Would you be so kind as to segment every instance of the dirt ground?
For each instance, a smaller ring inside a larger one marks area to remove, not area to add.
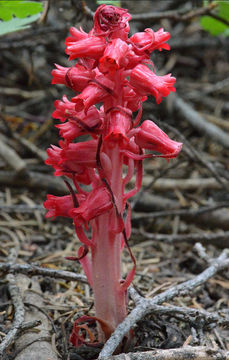
[[[86,31],[91,30],[92,20],[88,10],[77,0],[53,0],[50,4],[45,21],[34,24],[32,28],[0,37],[0,96],[1,100],[0,135],[0,339],[2,343],[15,325],[15,301],[19,300],[19,313],[23,314],[23,319],[15,336],[5,348],[3,359],[27,359],[26,351],[29,347],[31,359],[41,358],[40,351],[54,359],[96,359],[102,347],[102,343],[94,347],[85,345],[76,349],[68,341],[74,319],[84,314],[94,315],[93,294],[83,277],[77,281],[59,276],[54,277],[29,270],[30,264],[45,269],[83,274],[80,264],[64,259],[68,256],[75,256],[80,244],[69,219],[59,218],[53,221],[45,219],[43,204],[47,194],[67,194],[62,180],[54,178],[52,168],[44,164],[48,145],[58,143],[58,132],[54,125],[59,122],[52,119],[53,102],[69,92],[64,86],[51,84],[51,72],[55,63],[70,67],[65,51],[64,41],[71,25],[80,26]],[[225,248],[229,248],[229,99],[229,39],[222,36],[212,36],[201,28],[198,12],[202,5],[197,1],[153,1],[123,1],[122,6],[127,8],[138,18],[130,24],[132,33],[149,27],[157,30],[162,27],[171,33],[171,51],[155,52],[152,58],[158,74],[172,73],[177,79],[176,94],[172,94],[159,105],[151,98],[144,105],[143,119],[152,119],[172,138],[185,144],[179,157],[168,162],[164,159],[145,160],[142,191],[132,200],[132,234],[129,243],[138,263],[133,285],[139,294],[149,299],[179,284],[195,278],[212,264]],[[180,348],[184,345],[201,346],[222,350],[229,354],[229,269],[226,265],[224,269],[184,295],[180,293],[162,304],[166,307],[170,305],[186,309],[204,310],[219,317],[213,321],[188,314],[150,312],[133,326],[133,339],[128,349],[132,353],[158,349]],[[123,271],[124,277],[133,266],[127,250],[123,252]],[[165,12],[161,18],[137,17],[141,13],[148,14]],[[28,265],[27,269],[12,270],[13,264]],[[89,8],[94,11],[97,5],[92,1],[85,1]],[[167,11],[176,11],[178,16],[166,16]],[[135,307],[134,302],[129,300],[129,311]],[[43,350],[35,346],[43,342]],[[22,303],[18,294],[24,295]]]

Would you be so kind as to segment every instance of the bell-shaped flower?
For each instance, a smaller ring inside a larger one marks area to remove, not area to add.
[[[62,155],[62,151],[66,146],[66,144],[62,141],[59,142],[59,143],[61,147],[56,147],[58,146],[51,145],[51,147],[47,149],[48,158],[46,159],[45,163],[52,166],[55,170],[55,176],[60,176],[64,175],[70,178],[75,177],[75,179],[79,181],[84,184],[90,184],[91,182],[87,167],[85,165],[81,160],[79,164],[76,160],[75,162],[70,159],[71,160],[65,159],[63,159]],[[79,145],[77,144],[71,144],[74,145]],[[81,149],[82,151],[82,147],[81,145]]]
[[[111,196],[109,192],[105,186],[101,186],[93,189],[89,194],[86,199],[82,202],[78,208],[74,208],[74,209],[70,211],[70,214],[73,218],[76,226],[82,226],[84,223],[87,229],[88,225],[88,222],[93,219],[103,214],[109,210],[113,207]]]
[[[78,96],[72,98],[71,101],[75,103],[75,107],[76,111],[80,111],[84,110],[85,114],[91,106],[103,101],[109,96],[113,95],[114,83],[109,79],[102,75],[99,75],[82,91],[80,95],[76,95]]]
[[[96,108],[97,107],[93,106],[89,108],[86,117],[83,111],[79,113],[75,112],[76,115],[68,116],[69,121],[65,122],[66,123],[56,125],[56,126],[59,130],[60,136],[64,137],[64,138],[68,143],[79,136],[86,134],[90,134],[92,135],[100,133],[101,129],[102,121],[102,119],[99,112]]]
[[[89,35],[80,28],[80,30],[74,27],[71,27],[69,31],[72,36],[67,37],[65,41],[66,46],[70,46],[69,45],[79,41],[87,39]]]
[[[83,65],[77,64],[73,67],[67,68],[69,67],[64,67],[57,64],[55,64],[55,65],[57,69],[52,70],[51,75],[52,73],[53,78],[52,80],[52,84],[63,84],[69,87],[73,90],[79,92],[81,92],[88,84],[88,82],[94,78],[94,72],[91,70],[86,69]]]
[[[68,164],[68,167],[73,168],[79,166],[96,168],[96,153],[98,144],[98,140],[88,140],[90,141],[86,141],[78,143],[71,143],[67,146],[61,151],[61,159],[60,164]]]
[[[149,28],[148,28],[143,31],[145,32],[140,32],[136,33],[130,37],[130,41],[133,46],[136,53],[141,54],[147,50],[149,54],[150,53],[154,50],[158,49],[160,50],[164,49],[169,51],[170,47],[166,42],[170,37],[170,35],[167,31],[166,33],[163,28],[160,29],[156,32]]]
[[[102,56],[106,47],[106,40],[102,37],[91,36],[91,37],[68,44],[66,49],[65,51],[69,56],[70,54],[69,60],[72,60],[79,57],[83,57],[87,58],[98,59]]]
[[[48,194],[47,195],[47,199],[44,203],[44,206],[48,211],[45,216],[46,218],[50,218],[51,216],[54,220],[57,216],[70,217],[72,217],[69,215],[70,209],[71,211],[74,207],[73,201],[71,195],[61,196],[56,196]],[[86,196],[83,194],[75,194],[77,200],[79,204],[82,203]]]
[[[99,68],[101,72],[114,71],[126,65],[126,60],[125,62],[127,51],[128,53],[129,48],[126,42],[123,41],[119,38],[117,38],[112,40],[112,42],[108,44],[104,52],[104,54],[102,58],[101,57],[99,61],[100,63]]]
[[[92,34],[99,36],[105,36],[109,39],[110,38],[119,38],[123,40],[127,39],[129,31],[129,25],[128,21],[131,19],[131,15],[129,14],[127,9],[120,8],[110,5],[103,4],[98,7],[95,13],[94,18],[94,25],[92,30]]]
[[[104,140],[108,146],[112,147],[112,146],[118,142],[120,147],[122,147],[129,142],[127,135],[132,126],[132,113],[129,109],[121,107],[113,107],[115,108],[111,109],[107,115],[107,119],[105,125],[104,133],[105,135]]]
[[[142,105],[143,102],[147,100],[147,96],[142,96],[138,94],[131,88],[129,86],[125,86],[123,89],[123,96],[125,107],[129,108],[132,112],[134,112],[138,110]]]
[[[182,143],[171,140],[153,121],[149,120],[145,120],[135,131],[135,141],[137,145],[141,148],[150,150],[158,152],[162,154],[167,158],[175,158],[179,153],[182,147]]]
[[[75,104],[68,100],[66,96],[64,95],[62,99],[62,102],[61,100],[57,100],[54,102],[55,110],[52,115],[53,117],[53,118],[61,120],[63,122],[70,117],[77,116],[79,116],[77,112],[75,110]]]
[[[155,97],[158,104],[162,101],[162,97],[168,96],[172,90],[174,93],[176,90],[174,86],[176,79],[169,74],[162,76],[158,76],[153,72],[144,64],[139,64],[131,71],[130,80],[130,85],[134,87],[134,89],[138,94],[143,95],[147,95],[151,94]]]

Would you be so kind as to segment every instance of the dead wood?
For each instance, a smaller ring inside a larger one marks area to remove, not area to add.
[[[41,324],[37,328],[39,332],[34,332],[28,331],[23,334],[16,340],[15,345],[15,360],[41,360],[50,360],[48,359],[57,360],[58,358],[56,351],[52,347],[51,342],[51,338],[50,333],[51,325],[49,321],[43,312],[39,311],[39,306],[41,309],[44,305],[42,297],[40,294],[41,290],[37,280],[35,279],[31,280],[25,276],[21,275],[17,275],[17,283],[20,289],[23,294],[23,302],[31,304],[35,304],[37,308],[31,307],[27,308],[25,315],[25,321],[31,321],[40,320]]]
[[[21,177],[17,176],[16,172],[8,171],[0,171],[0,185],[4,185],[16,187],[21,187],[23,186],[32,189],[42,189],[58,194],[66,194],[67,192],[64,182],[57,178],[52,175],[48,175],[36,172],[31,172],[33,171],[28,172],[28,177]]]
[[[228,134],[221,129],[215,125],[208,122],[189,104],[179,97],[174,95],[174,101],[175,107],[182,116],[191,125],[201,133],[207,136],[211,139],[216,141],[222,145],[226,148],[229,148],[229,138]]]
[[[208,212],[203,213],[199,213],[198,216],[189,212],[184,213],[180,215],[181,219],[184,219],[185,221],[200,224],[205,227],[205,226],[212,229],[218,228],[224,230],[229,230],[229,213],[228,209],[218,209],[220,210],[215,210]],[[168,209],[179,209],[180,205],[178,201],[166,198],[161,196],[151,194],[144,192],[141,197],[136,204],[136,216],[138,211],[157,211],[159,210],[168,211]]]
[[[28,276],[36,276],[38,275],[45,276],[58,279],[58,278],[63,279],[67,281],[78,281],[82,282],[87,283],[87,280],[85,275],[83,275],[63,270],[58,270],[50,269],[31,264],[23,264],[25,265],[6,263],[0,263],[0,272],[18,274],[16,273],[24,274]]]
[[[24,175],[25,177],[27,172],[26,165],[25,161],[21,158],[19,156],[16,152],[15,150],[10,147],[0,138],[0,157],[2,157],[7,164],[8,165],[15,170],[15,172],[14,176]]]
[[[176,349],[160,350],[156,350],[144,352],[140,352],[123,354],[112,356],[104,357],[103,360],[179,360],[185,360],[189,359],[196,360],[218,360],[220,359],[225,360],[229,360],[229,351],[225,351],[220,349],[216,349],[205,347],[198,347],[184,346],[184,347]]]
[[[164,234],[147,233],[142,229],[140,229],[140,232],[145,238],[150,239],[154,241],[163,242],[171,244],[178,244],[184,242],[194,244],[198,242],[199,242],[204,245],[213,245],[217,247],[222,249],[225,248],[229,248],[229,231],[223,232],[210,233],[210,232],[199,233],[179,234],[170,234],[172,235]]]
[[[207,189],[217,190],[221,188],[222,186],[215,178],[209,177],[207,178],[183,179],[171,179],[161,178],[155,181],[155,182],[152,187],[152,188],[158,192],[163,192],[170,191],[175,189],[184,190],[194,190],[192,191],[201,190],[209,190]],[[145,176],[143,180],[143,186],[147,186],[152,179],[153,178],[149,176]],[[229,186],[229,182],[226,182],[227,186]]]
[[[13,274],[9,274],[7,275],[8,287],[12,302],[14,306],[14,320],[13,322],[10,330],[3,340],[0,345],[0,357],[1,355],[2,357],[6,350],[11,344],[15,339],[24,321],[24,318],[25,312],[23,303],[19,287],[18,288],[17,283],[14,275]]]

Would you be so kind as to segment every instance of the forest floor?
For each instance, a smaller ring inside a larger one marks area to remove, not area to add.
[[[171,33],[171,51],[154,53],[153,58],[157,74],[172,73],[177,79],[177,91],[158,105],[151,99],[144,104],[143,119],[152,119],[172,138],[185,144],[179,157],[168,162],[164,159],[145,160],[143,187],[132,203],[132,233],[129,243],[137,262],[137,270],[130,293],[129,312],[136,308],[143,309],[147,300],[152,301],[144,313],[137,312],[136,320],[127,319],[133,331],[133,339],[127,347],[129,359],[147,359],[146,351],[155,359],[168,359],[166,349],[181,351],[179,358],[207,359],[220,354],[229,359],[229,259],[229,183],[229,99],[229,41],[222,36],[212,36],[201,28],[199,16],[194,16],[200,8],[194,6],[191,1],[171,1],[141,1],[141,9],[137,9],[136,1],[123,2],[123,7],[130,7],[131,14],[148,13],[148,17],[133,21],[131,29],[135,32],[151,26],[157,31],[161,26]],[[80,264],[65,259],[69,256],[75,256],[80,244],[76,236],[70,219],[58,218],[53,221],[46,219],[43,204],[47,194],[62,195],[68,193],[63,182],[53,176],[53,170],[44,163],[49,145],[58,143],[58,134],[52,115],[54,108],[53,102],[69,92],[61,86],[51,85],[51,71],[55,63],[65,66],[70,66],[64,51],[64,41],[71,25],[89,30],[92,24],[89,11],[82,12],[81,1],[51,1],[45,22],[33,25],[30,29],[0,37],[1,66],[0,81],[1,111],[0,126],[0,348],[4,360],[53,359],[73,360],[96,359],[103,345],[74,347],[68,341],[74,320],[82,315],[94,315],[93,294],[83,275]],[[124,277],[133,266],[128,251],[123,251],[123,271]],[[114,346],[111,340],[100,359],[108,358],[110,346]],[[171,10],[177,12],[177,17],[171,18],[165,14]],[[160,19],[155,19],[155,12],[164,12]],[[182,18],[180,9],[191,15]],[[86,1],[94,11],[93,1]],[[176,351],[169,359],[178,358]],[[121,340],[125,334],[119,334]]]

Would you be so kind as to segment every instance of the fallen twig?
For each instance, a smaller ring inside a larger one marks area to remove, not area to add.
[[[164,234],[158,234],[148,233],[146,232],[142,229],[140,229],[140,233],[145,237],[148,239],[152,239],[152,240],[161,242],[162,241],[167,243],[174,244],[184,242],[186,242],[194,244],[197,242],[199,242],[205,245],[213,245],[223,249],[224,248],[229,248],[229,231],[223,232],[210,233],[205,232],[201,233],[178,234],[170,234],[172,235]]]
[[[207,178],[179,179],[161,178],[155,181],[155,182],[152,187],[157,191],[163,192],[168,191],[174,190],[176,188],[182,190],[192,190],[194,191],[201,188],[202,189],[208,189],[217,190],[222,188],[222,186],[215,178],[209,177]],[[143,182],[144,185],[147,185],[150,181],[151,177],[149,176],[145,176]],[[229,182],[224,180],[223,178],[220,178],[225,186],[229,186]]]
[[[12,274],[8,274],[6,278],[8,282],[8,288],[10,295],[14,308],[14,319],[11,328],[7,334],[4,338],[0,345],[0,356],[4,354],[5,351],[11,344],[15,339],[20,330],[24,320],[25,313],[24,306],[21,294],[16,282],[15,276]],[[15,237],[15,247],[11,249],[11,251],[8,257],[9,263],[9,264],[13,265],[17,258],[19,247],[17,239]]]
[[[16,339],[15,344],[15,350],[14,359],[17,360],[44,359],[48,359],[57,360],[58,358],[55,350],[52,346],[51,342],[50,333],[51,328],[49,320],[42,309],[44,305],[43,299],[40,295],[41,289],[37,279],[30,279],[26,276],[22,275],[17,275],[17,283],[23,295],[23,299],[25,304],[29,303],[37,305],[31,309],[26,311],[25,316],[25,321],[29,321],[40,320],[41,324],[37,326],[38,332],[31,331],[27,331],[22,334]]]
[[[221,208],[228,207],[229,203],[227,202],[222,204],[218,204],[211,206],[202,207],[196,210],[194,209],[183,209],[171,210],[163,211],[148,213],[137,213],[133,216],[133,220],[141,220],[148,219],[159,218],[167,216],[183,215],[188,215],[193,217],[195,216],[199,216],[200,214],[207,213],[214,211]]]
[[[222,186],[225,190],[228,190],[229,186],[229,184],[226,184],[223,180],[219,175],[213,164],[205,158],[205,156],[195,149],[187,139],[183,135],[179,130],[172,126],[163,122],[159,121],[159,126],[168,130],[168,129],[177,135],[179,140],[182,141],[185,146],[183,146],[183,151],[194,161],[198,160],[197,161],[201,164],[208,169],[208,170]]]
[[[65,194],[68,192],[64,183],[59,180],[61,179],[56,178],[53,176],[30,171],[28,173],[29,176],[27,178],[23,177],[16,177],[16,172],[10,171],[0,171],[0,185],[4,185],[18,187],[24,186],[29,188],[36,189],[43,189],[47,191],[49,191],[56,194]]]
[[[229,137],[225,132],[215,125],[208,122],[189,104],[182,99],[176,95],[174,95],[174,101],[175,107],[182,115],[186,120],[190,124],[198,130],[203,134],[208,136],[212,139],[216,141],[220,144],[224,146],[225,148],[229,148]]]
[[[22,175],[26,175],[27,173],[26,164],[24,160],[16,153],[16,151],[9,146],[0,138],[0,155],[5,161],[9,166],[15,170],[14,176]]]
[[[224,250],[216,260],[203,272],[192,279],[171,288],[154,297],[153,299],[147,301],[142,304],[136,306],[126,318],[116,329],[104,346],[100,354],[98,359],[104,360],[114,352],[117,347],[121,342],[125,335],[136,323],[146,315],[150,313],[152,305],[158,304],[159,305],[172,299],[177,296],[183,296],[190,293],[194,288],[203,284],[208,280],[219,272],[229,267],[228,250]]]
[[[229,351],[218,349],[214,349],[206,347],[199,347],[201,346],[196,347],[186,346],[181,348],[176,349],[156,350],[145,352],[141,352],[122,354],[108,357],[104,357],[103,360],[178,360],[176,359],[183,360],[189,359],[196,360],[215,360],[219,359],[228,360],[229,358]]]
[[[211,324],[229,327],[229,317],[222,317],[216,313],[211,313],[207,311],[203,310],[185,307],[181,307],[172,305],[166,306],[158,305],[154,303],[154,299],[145,298],[138,294],[132,286],[129,290],[129,294],[137,306],[142,307],[146,306],[151,308],[150,312],[160,316],[165,315],[177,318],[182,321],[187,322],[191,324],[195,323],[198,327],[202,327]]]
[[[3,354],[6,349],[15,339],[24,321],[24,316],[25,314],[24,307],[21,295],[14,276],[13,274],[9,274],[7,275],[8,287],[9,291],[14,307],[14,319],[11,330],[10,330],[4,338],[0,345],[0,355],[4,355]]]
[[[40,267],[35,265],[27,264],[23,265],[7,263],[0,263],[0,271],[2,272],[15,274],[18,273],[24,274],[30,276],[37,276],[35,275],[47,276],[53,278],[60,278],[69,281],[78,281],[82,282],[87,283],[87,279],[84,275],[78,274],[71,272],[63,270],[57,270]]]

